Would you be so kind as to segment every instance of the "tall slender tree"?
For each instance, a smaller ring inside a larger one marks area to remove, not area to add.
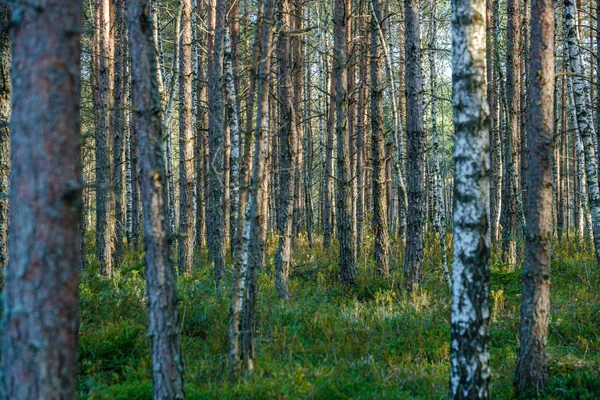
[[[387,210],[385,202],[386,197],[385,154],[385,139],[383,115],[383,90],[384,90],[382,73],[383,61],[383,43],[378,39],[385,36],[386,23],[382,24],[382,2],[377,0],[370,0],[372,4],[371,31],[371,60],[370,64],[371,78],[371,149],[372,167],[373,215],[372,224],[375,237],[374,244],[375,258],[378,272],[385,277],[389,276],[390,271],[389,260],[389,248]]]
[[[80,265],[80,237],[79,226],[82,186],[79,161],[80,143],[80,31],[83,2],[71,0],[47,0],[41,9],[24,2],[12,4],[12,11],[20,21],[12,26],[12,77],[11,158],[9,259],[6,271],[6,286],[3,303],[2,358],[3,381],[1,397],[8,399],[75,399],[75,389],[79,318],[78,273]]]
[[[97,257],[100,262],[100,273],[109,276],[113,273],[114,223],[114,205],[111,153],[110,137],[112,124],[113,102],[114,50],[114,42],[112,26],[113,22],[111,10],[111,0],[99,0],[98,11],[99,55],[99,81],[100,116],[96,132],[96,247]]]
[[[547,382],[546,348],[548,341],[548,325],[550,309],[550,269],[552,251],[553,219],[552,203],[553,193],[553,172],[552,168],[554,161],[553,136],[554,112],[554,2],[549,0],[531,2],[531,36],[537,39],[531,41],[529,57],[529,69],[535,78],[529,82],[529,104],[527,118],[529,151],[528,156],[527,183],[527,234],[525,238],[525,262],[523,272],[519,349],[515,377],[515,385],[518,393],[522,395],[533,392],[537,395],[545,390]]]
[[[424,165],[425,139],[423,115],[423,87],[420,32],[420,9],[419,0],[404,0],[405,14],[406,48],[405,46],[406,60],[407,125],[408,161],[407,195],[408,199],[407,228],[407,236],[404,269],[405,277],[409,279],[409,288],[416,289],[421,284],[423,249],[424,208],[425,199],[424,194]]]
[[[278,296],[286,300],[289,298],[288,281],[292,255],[292,227],[294,207],[293,196],[296,176],[294,168],[294,158],[297,138],[296,111],[293,101],[293,90],[291,75],[291,45],[290,36],[291,32],[290,17],[291,9],[289,0],[278,0],[278,8],[276,20],[278,33],[277,42],[277,55],[279,66],[279,108],[280,112],[279,121],[279,188],[278,211],[278,229],[279,241],[276,259],[276,285]]]
[[[180,273],[191,273],[193,262],[194,228],[194,220],[193,189],[194,185],[193,156],[194,137],[193,132],[193,100],[192,23],[191,19],[192,9],[192,0],[182,0],[181,35],[179,39],[180,62],[179,75],[179,147],[180,153],[179,160],[179,209],[178,260]]]
[[[9,73],[10,65],[10,40],[9,36],[10,18],[10,8],[4,4],[0,4],[0,193],[3,194],[0,198],[0,269],[6,268],[8,253],[8,200],[7,196],[9,188],[10,168],[10,136],[9,123],[11,112],[11,97],[12,87]]]
[[[339,264],[342,283],[353,284],[355,280],[356,257],[355,250],[355,241],[352,217],[352,176],[350,168],[350,136],[348,128],[348,83],[347,79],[348,69],[348,44],[347,35],[349,15],[346,0],[334,0],[334,24],[336,28],[334,32],[334,47],[333,66],[336,84],[335,99],[336,125],[337,153],[336,207],[337,233],[340,249]]]
[[[224,148],[225,142],[224,121],[223,84],[223,57],[225,26],[225,0],[216,0],[214,45],[212,57],[211,79],[209,85],[208,97],[209,103],[209,151],[210,155],[208,177],[208,194],[207,198],[212,199],[207,204],[208,213],[207,226],[207,233],[209,241],[209,247],[214,263],[214,276],[218,287],[225,273],[225,228],[224,207],[225,203]]]
[[[490,312],[488,302],[489,290],[490,240],[488,221],[489,182],[490,174],[489,135],[489,110],[486,98],[485,0],[454,0],[452,4],[452,77],[455,132],[454,233],[454,253],[452,287],[450,384],[449,397],[455,399],[487,399],[490,395],[489,339],[488,326]]]

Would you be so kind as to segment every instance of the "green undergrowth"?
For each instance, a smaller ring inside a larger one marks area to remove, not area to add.
[[[401,244],[392,243],[392,275],[388,281],[377,276],[371,249],[366,245],[359,254],[356,286],[346,288],[338,282],[337,247],[324,250],[318,238],[310,247],[305,237],[298,238],[290,284],[292,298],[288,304],[277,299],[274,281],[274,240],[269,241],[266,270],[259,277],[257,337],[257,356],[254,372],[233,384],[227,381],[227,364],[230,280],[220,296],[215,289],[208,256],[204,251],[192,277],[179,278],[178,286],[187,397],[191,399],[348,399],[444,398],[447,392],[449,361],[449,331],[450,297],[441,272],[437,239],[429,234],[426,244],[422,290],[416,294],[407,293],[404,287]],[[113,279],[99,278],[97,264],[93,260],[82,278],[78,392],[80,398],[105,399],[151,399],[152,385],[149,341],[147,337],[143,253],[129,251]],[[592,260],[589,244],[572,239],[568,244],[557,244],[552,268],[551,313],[548,350],[550,377],[547,397],[565,399],[600,399],[600,273]],[[512,382],[518,336],[518,318],[521,286],[519,269],[501,265],[495,248],[491,276],[491,336],[492,398],[513,398]]]

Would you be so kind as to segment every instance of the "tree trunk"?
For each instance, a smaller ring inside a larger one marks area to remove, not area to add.
[[[332,183],[333,165],[333,149],[334,133],[333,133],[335,118],[335,104],[336,78],[334,74],[330,74],[330,83],[328,100],[329,100],[327,127],[327,135],[325,147],[325,160],[323,186],[323,209],[322,213],[323,225],[323,245],[325,249],[329,248],[332,234],[333,234],[333,212],[332,208],[333,198],[333,187]]]
[[[227,113],[231,143],[230,160],[230,226],[229,233],[232,246],[237,236],[237,231],[239,227],[240,179],[240,144],[241,136],[238,109],[238,104],[233,65],[233,56],[231,44],[232,39],[227,28],[225,34],[225,52],[224,56],[225,82],[225,88],[227,99]],[[225,212],[229,211],[225,208]]]
[[[177,296],[175,286],[175,269],[170,257],[170,242],[168,233],[166,175],[162,152],[162,142],[163,138],[160,99],[158,88],[155,51],[153,46],[152,23],[150,16],[150,4],[148,0],[129,0],[129,15],[128,26],[131,46],[132,66],[133,116],[135,129],[138,133],[139,162],[144,221],[144,239],[146,270],[147,301],[149,313],[149,335],[151,340],[154,399],[185,399],[183,379],[183,360],[181,352],[180,325],[177,308]]]
[[[450,399],[489,399],[490,366],[488,325],[490,312],[488,304],[489,290],[490,243],[488,221],[489,180],[490,174],[489,135],[489,109],[486,99],[485,70],[486,66],[485,41],[485,0],[458,0],[452,4],[452,64],[453,100],[455,131],[454,230],[454,253],[452,285]]]
[[[531,74],[536,77],[529,84],[529,104],[527,116],[529,150],[527,176],[527,229],[523,275],[520,321],[519,349],[515,377],[515,386],[518,394],[523,395],[543,392],[546,387],[548,376],[546,360],[546,350],[548,339],[548,324],[550,308],[549,293],[553,227],[552,205],[553,189],[553,148],[554,56],[554,2],[549,0],[531,2],[531,36],[537,39],[531,42],[529,61]]]
[[[82,2],[71,0],[45,1],[42,9],[20,2],[12,6],[13,18],[18,17],[18,23],[13,23],[11,31],[12,51],[12,75],[11,158],[9,258],[6,270],[2,339],[3,399],[75,399],[75,390],[79,319],[78,272],[80,265],[80,237],[79,226],[82,185],[79,162],[81,132],[80,117],[80,35]]]
[[[436,39],[437,35],[437,1],[434,0],[432,14],[433,12],[432,30],[429,48],[430,82],[431,88],[431,128],[433,139],[433,173],[435,186],[430,189],[434,192],[435,202],[437,206],[435,211],[434,222],[435,231],[439,233],[442,264],[442,271],[447,284],[451,289],[451,280],[448,268],[446,246],[445,209],[443,199],[443,188],[440,170],[440,156],[439,141],[437,125],[437,74],[435,60]]]
[[[192,6],[192,0],[182,0],[181,33],[179,41],[180,60],[179,79],[179,159],[179,209],[180,213],[178,239],[178,261],[180,273],[191,274],[193,265],[194,226],[193,187],[194,182],[193,157],[194,149],[192,105],[193,93],[192,36],[192,24],[191,20]]]
[[[583,69],[576,27],[576,7],[573,0],[564,0],[564,34],[569,53],[569,60],[572,71],[573,94],[577,116],[577,122],[584,148],[586,175],[587,175],[588,199],[592,216],[592,228],[597,260],[600,264],[600,191],[598,183],[598,170],[596,162],[596,156],[592,137],[595,136],[595,132],[590,111],[592,107],[589,86],[587,80],[583,75]]]
[[[273,0],[264,0],[264,14],[260,25],[262,29],[260,49],[261,55],[257,70],[257,93],[258,105],[257,120],[254,149],[253,173],[244,220],[241,257],[241,272],[247,272],[247,288],[243,306],[242,327],[242,358],[247,369],[252,372],[255,354],[255,348],[254,344],[255,332],[257,276],[263,265],[261,243],[261,228],[264,210],[262,198],[265,189],[267,160],[269,144],[268,130],[269,126],[268,113],[269,83],[271,63],[272,33],[272,24],[274,9]]]
[[[225,272],[225,232],[224,203],[225,199],[224,154],[225,135],[223,117],[224,112],[223,99],[223,53],[225,30],[225,0],[216,0],[216,16],[214,46],[212,58],[212,75],[210,80],[208,97],[209,101],[209,151],[210,155],[208,177],[208,189],[207,198],[212,200],[208,203],[207,235],[209,240],[209,249],[213,258],[215,282],[219,286]]]
[[[295,153],[297,137],[296,112],[293,101],[293,90],[291,75],[291,44],[290,35],[291,31],[290,16],[291,7],[289,0],[279,0],[277,16],[277,55],[279,66],[279,112],[280,116],[279,125],[279,174],[278,225],[279,244],[276,259],[276,286],[278,297],[289,300],[288,281],[292,258],[292,227],[294,208],[294,201],[293,194],[296,187]]]
[[[115,209],[115,260],[118,264],[123,255],[123,251],[125,232],[125,221],[123,209],[123,170],[124,164],[123,159],[125,147],[124,142],[127,127],[125,122],[125,94],[127,42],[125,38],[126,9],[125,0],[114,0],[115,17],[114,30],[115,51],[114,62],[114,77],[113,81],[114,93],[114,107],[112,133],[113,135],[113,166]]]
[[[345,0],[334,0],[334,24],[336,28],[334,32],[334,44],[333,67],[336,84],[335,99],[336,123],[337,155],[336,205],[337,233],[340,249],[339,262],[341,281],[345,284],[353,284],[355,280],[356,261],[355,256],[355,241],[352,217],[352,177],[350,169],[350,140],[348,126],[348,83],[347,79],[348,67],[348,50],[347,33],[349,16]]]
[[[111,0],[100,0],[99,9],[100,52],[99,56],[100,96],[100,110],[99,127],[96,134],[96,180],[97,184],[96,191],[97,195],[96,206],[96,250],[98,259],[100,263],[100,273],[107,276],[111,276],[113,272],[114,204],[112,172],[110,136],[111,132],[113,107],[114,43],[112,29]]]
[[[8,211],[9,209],[8,196],[10,173],[10,135],[9,124],[11,113],[11,96],[12,88],[10,74],[10,65],[11,61],[9,32],[10,22],[10,10],[8,6],[1,4],[0,7],[0,195],[0,237],[0,270],[4,270],[7,264],[8,254]]]
[[[419,0],[405,0],[406,58],[407,109],[408,171],[407,187],[408,201],[407,226],[407,239],[404,268],[405,276],[409,280],[409,287],[413,290],[418,288],[421,282],[423,250],[424,202],[424,169],[425,135],[423,125],[423,82],[422,75],[420,33],[420,13]]]
[[[380,30],[384,38],[386,24],[381,24],[382,18],[382,5],[380,0],[372,0],[371,35],[371,60],[370,64],[371,76],[371,133],[372,165],[373,214],[372,226],[374,233],[374,253],[378,272],[385,277],[389,277],[390,270],[389,259],[389,250],[388,227],[386,200],[385,151],[385,130],[383,116],[383,79],[382,75],[383,57],[383,43],[378,40]]]

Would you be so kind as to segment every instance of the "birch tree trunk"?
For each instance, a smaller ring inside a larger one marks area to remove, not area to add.
[[[428,55],[429,55],[431,95],[431,128],[433,140],[433,172],[435,187],[430,188],[434,193],[435,203],[437,203],[434,219],[434,230],[438,232],[440,240],[440,244],[442,264],[442,271],[447,284],[451,289],[451,279],[448,268],[446,244],[446,231],[445,210],[443,198],[443,188],[440,170],[440,156],[439,141],[437,123],[437,75],[435,59],[437,30],[437,1],[434,0],[432,7],[432,29]]]
[[[79,162],[81,132],[80,117],[80,35],[82,2],[71,0],[48,0],[41,9],[22,2],[12,4],[12,11],[19,19],[11,27],[12,57],[12,75],[11,158],[9,258],[5,272],[6,282],[3,305],[2,350],[3,383],[0,395],[7,399],[75,399],[75,389],[79,318],[78,271],[80,267],[80,241],[79,220],[81,216],[82,183]]]
[[[150,14],[150,4],[148,0],[129,0],[129,10],[128,26],[131,46],[132,66],[133,118],[138,137],[141,188],[144,219],[144,245],[145,249],[147,302],[149,314],[149,335],[151,340],[153,389],[155,399],[184,399],[183,360],[181,352],[180,325],[177,308],[177,297],[175,285],[175,268],[171,260],[167,211],[166,174],[162,152],[162,143],[163,137],[160,98],[158,86],[155,50],[153,43],[153,24]]]
[[[527,176],[527,230],[525,249],[520,317],[519,346],[515,380],[516,392],[521,395],[543,393],[546,387],[548,378],[546,355],[548,336],[548,324],[550,309],[550,280],[553,226],[552,204],[553,190],[553,133],[554,85],[555,81],[554,66],[554,2],[549,0],[531,2],[531,36],[536,39],[531,41],[529,61],[531,74],[536,77],[529,82],[529,104],[527,116],[529,150]]]
[[[583,74],[583,64],[580,52],[578,35],[576,27],[576,3],[572,0],[564,0],[564,13],[563,17],[565,38],[569,53],[569,61],[573,74],[572,79],[573,93],[577,115],[577,122],[584,148],[586,176],[587,174],[588,199],[592,216],[592,226],[597,262],[600,262],[600,191],[598,183],[598,170],[596,162],[596,156],[592,137],[596,135],[591,116],[591,102],[589,85]]]
[[[230,159],[230,228],[229,232],[231,245],[235,242],[239,225],[240,181],[240,144],[241,136],[238,109],[238,104],[233,65],[233,56],[229,28],[226,28],[225,37],[224,69],[225,73],[224,77],[227,100],[227,113],[230,135],[231,144]]]
[[[489,109],[486,99],[485,0],[458,0],[452,3],[452,66],[453,100],[455,130],[454,233],[454,255],[452,285],[450,385],[449,397],[455,399],[489,399],[490,366],[488,324],[490,312],[488,304],[489,291],[490,241],[488,221],[489,182],[490,174],[489,139]]]
[[[9,124],[11,113],[11,96],[12,88],[10,74],[10,65],[11,61],[9,32],[10,22],[10,10],[8,6],[0,3],[0,270],[4,270],[7,264],[8,256],[8,211],[9,209],[8,196],[10,173],[10,133]]]
[[[407,233],[406,248],[404,268],[405,276],[409,281],[409,287],[413,290],[420,286],[422,273],[424,212],[424,169],[425,135],[423,125],[423,88],[420,33],[420,11],[419,0],[404,0],[405,10],[406,50],[407,117],[408,165],[407,194],[408,194]]]
[[[269,144],[268,135],[269,119],[268,110],[269,86],[271,63],[272,38],[274,7],[273,0],[264,0],[264,12],[261,30],[261,55],[257,70],[257,93],[258,107],[254,151],[252,180],[250,185],[248,203],[246,207],[242,236],[241,267],[241,272],[247,272],[247,288],[244,300],[242,322],[242,360],[247,370],[252,371],[254,366],[255,348],[255,332],[257,276],[263,262],[262,255],[261,227],[263,216],[265,212],[262,200],[263,190],[265,190],[267,160]]]
[[[374,254],[378,272],[385,277],[389,277],[390,270],[389,261],[389,246],[386,198],[385,157],[385,130],[383,116],[383,79],[382,75],[383,53],[382,49],[385,44],[379,41],[379,31],[383,32],[381,37],[385,37],[385,23],[381,27],[382,15],[382,5],[380,0],[370,0],[372,8],[371,29],[371,60],[370,64],[371,78],[371,139],[373,179],[372,183],[373,197],[373,216],[372,225],[374,233]]]
[[[333,234],[333,212],[332,208],[333,198],[333,184],[332,186],[334,133],[333,133],[335,118],[335,104],[336,78],[334,74],[330,74],[329,101],[327,125],[327,135],[325,147],[325,163],[324,168],[323,191],[323,245],[325,249],[329,248],[332,234]]]
[[[279,172],[278,227],[279,244],[276,259],[276,287],[278,296],[285,300],[289,299],[288,281],[292,258],[292,227],[294,208],[293,195],[295,188],[296,173],[294,163],[296,144],[296,109],[293,102],[293,90],[291,75],[291,43],[290,36],[291,32],[290,15],[291,8],[289,0],[278,0],[278,10],[276,18],[278,35],[277,40],[277,55],[279,67],[279,147],[278,151],[279,157]]]

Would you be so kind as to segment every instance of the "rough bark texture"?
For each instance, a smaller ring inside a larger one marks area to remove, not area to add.
[[[517,260],[516,247],[517,217],[516,197],[519,193],[514,189],[519,181],[517,161],[520,125],[520,89],[521,85],[520,72],[520,26],[521,20],[520,3],[516,0],[509,0],[507,4],[508,26],[507,31],[508,48],[507,67],[506,92],[508,111],[508,134],[511,140],[506,140],[505,151],[505,161],[506,169],[503,194],[505,206],[504,210],[502,240],[503,260],[510,265],[516,264]]]
[[[207,204],[208,208],[207,217],[207,233],[210,251],[213,259],[215,280],[218,287],[225,273],[225,239],[224,196],[225,186],[224,165],[224,149],[225,135],[224,128],[223,81],[223,55],[225,28],[225,0],[216,0],[216,16],[214,46],[212,57],[212,75],[209,84],[208,98],[209,102],[209,154],[208,189],[207,198],[211,200]]]
[[[10,135],[9,124],[11,113],[11,94],[12,90],[11,81],[9,73],[11,59],[10,52],[9,24],[10,22],[10,10],[8,6],[0,4],[0,270],[4,269],[7,263],[8,249],[8,196],[10,172]]]
[[[126,17],[125,0],[114,0],[115,23],[113,29],[115,33],[114,80],[113,78],[114,96],[114,107],[112,133],[113,137],[113,157],[112,161],[113,165],[115,209],[115,262],[118,264],[122,257],[124,249],[125,225],[125,215],[123,211],[124,169],[124,152],[125,148],[124,143],[126,130],[125,111],[125,97],[127,41],[125,39],[126,32],[125,29]]]
[[[339,262],[341,281],[345,284],[353,284],[355,279],[356,260],[355,249],[355,241],[352,217],[352,176],[350,168],[350,134],[348,128],[348,83],[347,79],[348,67],[348,48],[347,33],[349,17],[346,0],[334,0],[334,23],[336,28],[334,32],[334,49],[333,66],[336,83],[335,100],[337,152],[336,209],[337,233],[340,249]]]
[[[295,143],[297,139],[296,134],[296,116],[292,93],[293,92],[290,61],[291,57],[290,48],[290,4],[288,0],[278,0],[277,25],[278,34],[277,43],[277,55],[279,66],[279,140],[278,154],[279,158],[279,175],[278,226],[279,241],[276,259],[276,287],[278,296],[286,300],[289,298],[288,281],[292,255],[292,225],[294,208],[293,197],[296,175],[294,169]]]
[[[424,205],[425,201],[424,192],[424,171],[425,136],[423,124],[423,88],[420,35],[420,13],[419,0],[405,0],[406,64],[407,122],[408,162],[407,194],[408,200],[407,227],[407,233],[404,273],[409,280],[410,289],[417,289],[421,283],[423,248]]]
[[[78,337],[78,272],[80,265],[80,247],[81,175],[78,161],[80,146],[80,34],[82,2],[71,0],[46,0],[35,7],[21,2],[12,6],[12,11],[19,21],[12,26],[12,80],[13,88],[11,129],[12,165],[10,191],[10,255],[6,272],[2,337],[3,399],[75,399],[75,383]]]
[[[380,25],[382,20],[382,3],[377,0],[372,0],[371,37],[371,83],[371,150],[372,168],[373,214],[372,225],[374,233],[374,253],[378,272],[387,278],[390,272],[389,255],[388,222],[387,217],[386,196],[385,158],[385,137],[383,115],[383,84],[382,69],[384,56],[382,48],[384,44],[379,41],[379,31],[385,38],[385,28],[386,24]]]
[[[550,0],[538,0],[531,3],[531,34],[538,40],[532,40],[530,48],[530,71],[534,78],[529,83],[529,104],[527,116],[529,150],[527,176],[527,234],[525,238],[525,261],[523,273],[518,356],[515,378],[515,386],[519,394],[523,395],[544,392],[548,378],[546,355],[550,306],[550,272],[552,249],[553,221],[552,203],[553,191],[553,173],[554,151],[553,147],[554,101],[554,3]]]
[[[449,397],[456,399],[489,399],[490,369],[489,365],[488,324],[490,313],[488,303],[489,289],[490,239],[488,223],[489,180],[490,168],[489,143],[489,111],[486,99],[485,0],[458,0],[452,3],[452,70],[455,135],[454,236],[454,254],[452,287],[450,384]]]
[[[583,64],[580,52],[576,20],[577,16],[577,10],[574,0],[565,0],[563,17],[565,38],[569,54],[569,60],[572,71],[573,94],[577,116],[577,122],[584,148],[585,162],[588,190],[588,199],[592,216],[592,227],[596,253],[596,259],[600,264],[600,191],[598,181],[598,173],[593,138],[596,133],[593,125],[591,111],[592,107],[589,83],[583,75]]]
[[[193,149],[194,141],[192,108],[193,110],[193,82],[192,43],[192,24],[191,20],[192,6],[192,0],[182,0],[181,33],[179,44],[180,57],[179,82],[179,207],[178,258],[179,272],[190,274],[193,266],[194,224],[195,219],[194,214],[193,194],[194,180]]]
[[[146,268],[147,301],[149,313],[149,333],[152,350],[152,370],[154,399],[184,399],[183,370],[183,360],[181,352],[180,327],[177,309],[177,297],[175,287],[175,269],[170,257],[170,243],[168,234],[166,176],[162,147],[163,138],[160,99],[158,88],[156,61],[150,5],[149,0],[129,0],[129,30],[132,60],[133,119],[138,136],[140,175],[144,222],[144,241]]]
[[[96,249],[97,257],[100,262],[100,273],[109,276],[113,273],[114,201],[112,182],[112,165],[110,157],[110,140],[113,106],[113,82],[114,66],[113,62],[114,50],[114,44],[112,35],[111,0],[99,0],[99,51],[100,103],[100,116],[96,134]]]

